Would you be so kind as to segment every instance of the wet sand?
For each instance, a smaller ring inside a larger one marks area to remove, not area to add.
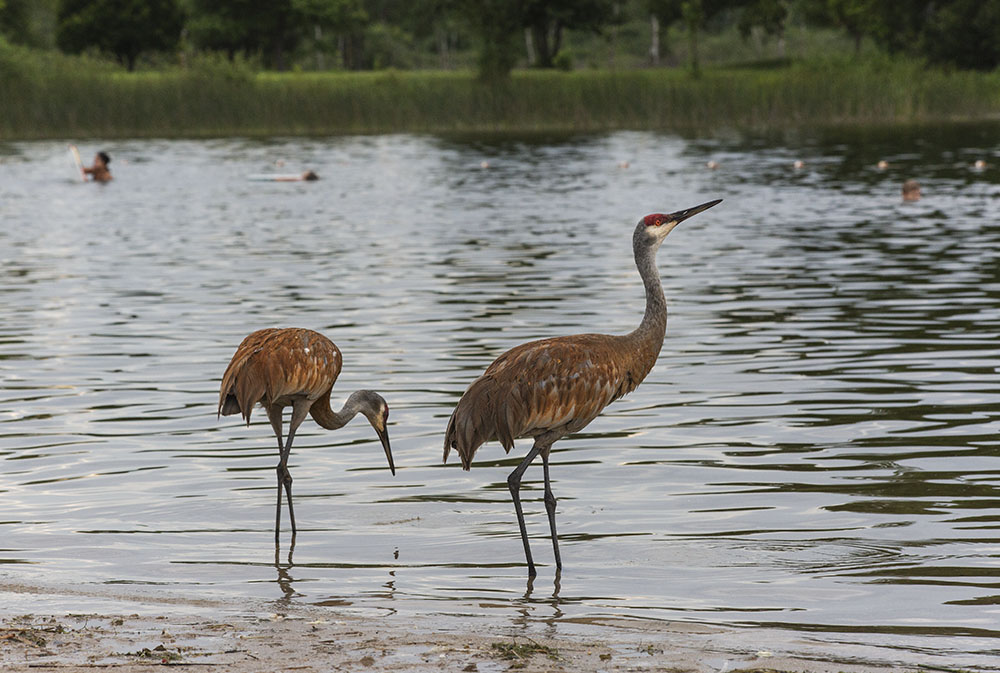
[[[13,673],[44,670],[83,671],[110,669],[131,673],[158,670],[165,664],[193,670],[213,669],[241,673],[285,671],[437,671],[471,673],[514,671],[683,671],[725,673],[732,671],[777,671],[879,673],[915,670],[833,654],[804,639],[791,643],[787,652],[754,649],[755,633],[766,643],[768,632],[676,622],[670,623],[625,619],[560,620],[558,627],[526,629],[524,623],[504,622],[473,615],[406,618],[398,615],[358,616],[325,607],[269,604],[265,606],[236,605],[159,597],[119,596],[114,601],[123,612],[92,614],[51,611],[47,614],[4,614],[0,620],[0,670]],[[25,606],[24,598],[59,599],[37,587],[5,585],[0,595],[19,597],[16,605]]]

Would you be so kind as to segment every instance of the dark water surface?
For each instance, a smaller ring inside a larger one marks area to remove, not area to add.
[[[1000,128],[973,126],[829,134],[776,141],[750,138],[697,140],[643,133],[548,139],[468,139],[398,136],[276,140],[142,141],[83,145],[84,157],[107,148],[116,180],[107,186],[73,183],[64,143],[0,144],[0,582],[7,586],[75,590],[81,609],[93,598],[134,594],[256,602],[283,601],[399,615],[483,616],[551,625],[608,616],[755,627],[828,643],[869,660],[1000,669],[1000,138]],[[646,213],[685,208],[717,197],[725,203],[677,227],[658,255],[671,313],[660,361],[642,386],[577,435],[556,444],[552,467],[565,568],[556,587],[538,466],[525,475],[524,498],[540,576],[527,592],[521,546],[505,479],[530,445],[524,441],[507,457],[496,443],[482,448],[471,473],[440,464],[443,433],[452,407],[466,386],[497,354],[527,339],[586,331],[628,332],[642,317],[642,288],[630,255],[632,224]],[[375,434],[362,418],[331,434],[307,420],[291,453],[300,533],[290,558],[286,534],[277,558],[272,540],[276,444],[262,411],[248,429],[235,418],[215,419],[219,379],[238,342],[253,329],[278,325],[317,328],[338,343],[346,361],[332,398],[338,407],[352,390],[370,386],[388,398],[397,477],[390,476]],[[250,182],[249,174],[309,169],[323,176],[313,184]],[[46,607],[35,593],[2,592],[7,610],[28,613]],[[904,205],[898,190],[908,176],[921,180],[925,199]]]

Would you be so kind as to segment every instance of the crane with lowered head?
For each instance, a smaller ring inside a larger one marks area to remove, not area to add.
[[[381,441],[391,472],[396,475],[387,430],[388,404],[377,392],[362,389],[351,394],[339,413],[330,408],[330,394],[342,368],[342,353],[332,341],[318,332],[297,328],[269,328],[253,332],[241,342],[223,376],[220,390],[218,416],[240,413],[249,426],[252,409],[258,402],[264,407],[278,442],[279,460],[277,467],[277,507],[275,525],[275,542],[279,537],[283,487],[286,494],[293,539],[296,533],[291,487],[293,482],[287,466],[294,434],[308,413],[322,427],[332,430],[341,428],[359,413],[366,417]],[[287,440],[282,440],[283,410],[286,405],[292,407]]]

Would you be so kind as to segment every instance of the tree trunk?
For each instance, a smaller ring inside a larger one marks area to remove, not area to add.
[[[533,41],[536,51],[536,55],[535,66],[541,68],[552,68],[552,61],[549,43],[549,36],[547,26],[543,25],[535,25],[532,29],[533,37]]]
[[[532,66],[537,66],[537,56],[534,45],[532,31],[530,28],[524,28],[524,37],[528,63]]]
[[[689,36],[689,46],[690,52],[689,57],[692,74],[696,77],[700,76],[700,66],[698,50],[698,42],[700,25],[702,21],[702,9],[701,0],[689,0],[683,4],[683,10],[684,18],[687,24]]]
[[[439,67],[443,69],[450,70],[451,66],[448,32],[439,26],[435,26],[434,30],[439,56]]]
[[[700,76],[700,64],[698,50],[698,29],[696,25],[690,24],[689,29],[690,59],[690,65],[692,73],[696,76]]]
[[[325,58],[322,48],[321,50],[322,30],[320,25],[317,23],[314,27],[315,51],[316,66],[319,71],[325,70]]]
[[[651,35],[651,39],[649,55],[651,65],[656,66],[660,65],[660,26],[659,21],[655,14],[650,14]]]
[[[558,54],[561,49],[563,34],[563,27],[560,21],[556,20],[552,26],[552,36],[551,43],[552,47],[550,57],[550,62],[554,61],[554,57]]]

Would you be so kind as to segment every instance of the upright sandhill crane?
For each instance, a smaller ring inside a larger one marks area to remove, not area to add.
[[[444,462],[452,448],[457,450],[464,469],[469,470],[477,449],[486,442],[497,439],[508,453],[518,438],[534,438],[532,449],[507,479],[519,525],[530,577],[536,576],[519,495],[521,478],[532,461],[540,454],[543,460],[544,496],[557,570],[562,568],[555,523],[556,502],[549,480],[549,453],[554,442],[587,426],[608,404],[637,388],[655,364],[664,339],[667,315],[666,303],[654,257],[664,238],[678,223],[721,202],[717,200],[670,214],[650,214],[638,222],[633,235],[634,259],[645,286],[646,306],[643,320],[635,330],[625,335],[584,334],[546,339],[522,344],[501,355],[467,388],[450,418],[444,441]]]
[[[277,468],[277,505],[274,540],[278,541],[283,486],[287,499],[293,538],[296,532],[291,490],[292,480],[287,464],[295,432],[308,412],[320,426],[332,430],[341,428],[360,412],[367,418],[380,439],[393,476],[395,471],[387,430],[388,406],[384,399],[374,391],[360,390],[351,394],[340,412],[333,412],[330,406],[331,390],[341,371],[342,355],[336,345],[323,335],[307,329],[291,328],[273,328],[254,331],[242,341],[223,375],[220,391],[218,412],[219,416],[241,413],[249,427],[252,409],[259,401],[266,412],[278,441],[279,461]],[[282,408],[292,406],[287,442],[282,441]]]

